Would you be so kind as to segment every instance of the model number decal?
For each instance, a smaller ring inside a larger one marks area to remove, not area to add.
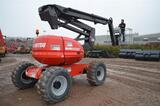
[[[66,47],[65,50],[74,50],[79,51],[80,49],[81,48],[76,48],[72,47],[74,48],[70,47]]]
[[[47,43],[36,43],[32,46],[35,48],[45,48],[46,44]]]
[[[52,47],[52,50],[61,50],[60,45],[52,45],[51,49]]]

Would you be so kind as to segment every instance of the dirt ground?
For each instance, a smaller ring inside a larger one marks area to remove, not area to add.
[[[87,63],[93,60],[104,61],[107,66],[107,73],[108,75],[105,84],[101,86],[95,87],[90,86],[87,81],[85,75],[78,76],[74,78],[73,85],[71,89],[71,92],[69,96],[65,101],[55,104],[55,106],[160,106],[160,62],[149,62],[124,59],[114,58],[116,59],[93,59],[85,58],[80,62]],[[23,61],[27,61],[36,62],[30,55],[11,55],[11,54],[4,58],[0,64],[0,106],[51,106],[54,104],[48,104],[43,101],[40,96],[36,91],[36,87],[24,90],[19,90],[12,84],[11,79],[11,73],[16,66],[18,64]]]

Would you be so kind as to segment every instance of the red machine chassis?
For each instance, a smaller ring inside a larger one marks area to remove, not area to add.
[[[86,68],[87,70],[88,64],[71,64],[73,65],[68,65],[62,66],[63,68],[67,70],[70,74],[72,76],[74,76],[85,73]],[[52,66],[45,66],[41,67],[35,66],[30,66],[32,67],[28,67],[25,72],[26,76],[37,79],[39,79],[43,71],[45,71],[46,67],[47,68]]]

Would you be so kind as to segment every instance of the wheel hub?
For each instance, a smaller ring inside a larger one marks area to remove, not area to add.
[[[55,87],[53,88],[59,89],[61,87],[61,83],[58,81],[56,81],[53,86]]]
[[[99,67],[98,67],[96,75],[97,75],[97,79],[100,81],[103,80],[103,79],[105,75],[105,71],[103,67],[101,66]]]
[[[51,90],[54,95],[59,96],[63,95],[65,92],[67,88],[68,83],[66,78],[63,76],[56,76],[52,82],[52,84],[51,88],[52,86]]]
[[[100,76],[101,72],[99,71],[97,71],[97,76]]]

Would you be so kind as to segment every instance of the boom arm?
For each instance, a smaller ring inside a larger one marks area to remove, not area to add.
[[[97,23],[105,25],[108,24],[109,28],[112,45],[116,45],[114,33],[113,28],[113,23],[111,18],[109,19],[104,18],[93,14],[90,14],[80,11],[70,8],[66,8],[58,5],[46,5],[39,8],[39,13],[41,20],[46,21],[48,21],[52,29],[58,29],[58,27],[62,27],[75,32],[79,34],[80,35],[75,38],[77,40],[85,40],[85,44],[87,44],[87,43],[92,47],[94,43],[95,39],[95,28],[92,27],[87,25],[86,24],[81,22],[79,19],[84,20],[91,21],[89,22],[94,22],[96,25]],[[84,37],[85,38],[81,38],[82,34]]]

